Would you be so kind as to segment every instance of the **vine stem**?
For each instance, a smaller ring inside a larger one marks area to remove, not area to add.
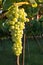
[[[17,56],[17,65],[20,65],[19,58],[21,57]]]

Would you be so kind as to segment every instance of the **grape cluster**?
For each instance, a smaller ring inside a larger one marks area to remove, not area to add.
[[[20,8],[17,6],[11,6],[8,10],[7,14],[6,15],[8,19],[6,20],[8,21],[7,24],[9,24],[9,31],[11,32],[12,40],[14,44],[13,45],[13,50],[15,55],[18,56],[22,53],[22,40],[23,34],[23,30],[25,27],[25,22],[28,21],[26,22],[30,21],[26,18],[27,15],[22,7],[22,9],[18,9]]]

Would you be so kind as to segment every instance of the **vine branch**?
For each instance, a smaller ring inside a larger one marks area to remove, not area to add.
[[[30,5],[30,3],[28,2],[20,2],[12,4],[15,6],[21,6],[27,4],[25,5]]]

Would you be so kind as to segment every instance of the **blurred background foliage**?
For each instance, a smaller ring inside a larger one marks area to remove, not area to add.
[[[26,33],[30,34],[29,32],[31,31],[31,35],[33,31],[35,35],[36,34],[42,34],[43,32],[43,23],[42,25],[43,21],[43,0],[31,0],[33,1],[29,0],[8,0],[10,1],[6,0],[2,0],[2,5],[3,11],[5,11],[15,2],[24,2],[22,1],[26,2],[24,1],[29,2],[31,3],[29,4],[31,4],[36,2],[39,6],[39,4],[42,6],[35,7],[35,8],[31,6],[27,5],[22,5],[21,8],[24,8],[28,16],[27,16],[30,20],[30,22],[26,24]],[[8,32],[8,26],[5,21],[5,19],[1,20],[3,19],[0,19],[0,31],[1,33],[1,29],[3,32]],[[38,21],[37,20],[37,15],[40,15],[40,17]],[[5,23],[5,26],[3,28],[3,23]],[[34,18],[34,20],[31,19]],[[0,34],[0,35],[1,35],[2,34]]]

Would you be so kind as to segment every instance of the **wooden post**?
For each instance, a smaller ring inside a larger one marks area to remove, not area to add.
[[[24,33],[24,38],[23,49],[23,65],[24,65],[25,61],[25,35]]]

